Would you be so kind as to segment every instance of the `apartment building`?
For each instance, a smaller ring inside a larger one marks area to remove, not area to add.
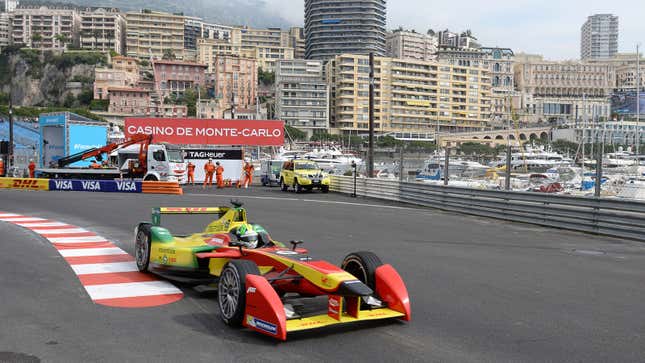
[[[10,13],[0,13],[0,53],[2,49],[11,44],[11,22]]]
[[[111,87],[108,89],[109,95],[109,101],[108,112],[112,114],[131,115],[141,116],[148,115],[148,111],[151,101],[150,91],[142,88],[126,87]]]
[[[185,17],[181,15],[177,15],[166,13],[153,11],[144,9],[139,12],[130,12],[126,13],[127,30],[126,41],[127,56],[143,59],[147,59],[154,58],[161,59],[166,51],[174,54],[177,59],[184,59],[184,29]]]
[[[242,42],[241,56],[244,57],[257,59],[257,66],[265,70],[275,71],[276,61],[284,59],[294,59],[294,48],[290,46],[291,42],[290,32],[277,28],[272,28],[258,29],[247,27],[241,28]]]
[[[616,83],[616,74],[615,69],[612,65],[605,63],[593,63],[581,61],[548,61],[539,56],[524,55],[516,58],[514,69],[516,87],[522,96],[519,102],[520,115],[524,120],[530,122],[556,120],[576,120],[593,117],[607,119],[610,115],[610,105],[609,98]]]
[[[69,44],[78,45],[78,38],[80,23],[80,17],[78,13],[74,8],[65,6],[53,7],[33,5],[17,7],[11,15],[11,42],[14,44],[21,44],[31,48],[44,49],[65,50]]]
[[[4,0],[4,6],[5,4],[4,11],[4,12],[9,13],[13,12],[18,6],[19,5],[19,1],[17,0]]]
[[[81,48],[95,50],[105,52],[112,50],[120,54],[125,54],[125,18],[119,9],[113,8],[87,8],[79,12],[80,22],[79,44]]]
[[[372,53],[383,57],[386,53],[386,0],[340,1],[318,0],[305,0],[305,18],[306,58],[326,61],[340,54],[367,54]]]
[[[306,132],[311,136],[316,130],[325,130],[329,128],[329,93],[323,70],[322,61],[298,59],[300,60],[282,60],[277,62],[276,73],[276,118],[285,121],[287,125],[296,127]]]
[[[207,72],[211,73],[214,72],[215,64],[215,60],[218,55],[239,56],[241,55],[241,42],[228,41],[216,39],[197,39],[197,62],[207,65],[208,69]]]
[[[488,69],[477,67],[468,67],[416,60],[381,57],[375,57],[375,109],[375,130],[382,134],[406,134],[409,139],[425,139],[437,131],[457,131],[478,130],[485,126],[490,119],[490,104],[491,96],[490,75]],[[336,57],[327,64],[327,78],[331,85],[331,127],[342,133],[365,133],[368,129],[369,75],[369,61],[367,56],[345,54]]]
[[[109,88],[118,88],[135,87],[139,85],[140,79],[139,66],[136,58],[120,56],[111,57],[111,68],[95,68],[94,95],[94,99],[109,99]]]
[[[174,94],[182,94],[188,89],[193,89],[197,87],[202,87],[206,85],[206,73],[207,66],[203,64],[191,62],[170,60],[154,60],[152,63],[154,78],[154,89],[162,98]]]
[[[214,24],[206,22],[199,18],[193,17],[185,17],[184,28],[184,48],[190,50],[197,51],[198,47],[198,42],[200,38],[225,42],[231,42],[236,33],[237,37],[241,37],[241,33],[238,28],[222,25]]]
[[[607,59],[611,58],[618,52],[619,21],[618,17],[611,14],[597,14],[588,17],[588,18],[581,28],[581,60],[602,59]]]
[[[226,104],[226,108],[248,108],[256,103],[258,78],[257,69],[257,63],[256,59],[236,56],[224,55],[216,56],[213,68],[213,73],[209,74],[212,79],[215,97],[223,99]]]
[[[291,27],[289,30],[289,47],[294,48],[294,59],[305,59],[305,43],[304,28],[300,27]]]
[[[589,63],[606,64],[611,66],[615,69],[616,75],[616,83],[614,89],[623,90],[635,89],[637,84],[638,62],[637,53],[616,53],[613,57],[606,59],[590,60]],[[641,85],[645,84],[645,59],[641,54],[640,59],[640,67]]]
[[[414,59],[426,61],[432,61],[437,59],[438,39],[434,34],[430,33],[425,34],[414,31],[408,31],[401,29],[397,29],[387,34],[386,40],[386,44],[388,56],[395,58],[410,59]]]

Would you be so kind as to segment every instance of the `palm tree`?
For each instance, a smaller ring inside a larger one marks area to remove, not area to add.
[[[54,37],[54,39],[59,41],[61,44],[64,49],[69,40],[64,34],[56,34]]]
[[[37,47],[38,49],[41,45],[42,39],[43,41],[43,37],[41,34],[37,33],[35,34],[33,34],[31,38],[32,43],[32,47],[36,47],[34,45],[34,43],[38,42],[39,46]]]

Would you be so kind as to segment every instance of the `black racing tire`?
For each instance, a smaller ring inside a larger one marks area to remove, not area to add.
[[[299,184],[297,179],[294,179],[294,183],[293,187],[296,193],[301,193],[303,190],[303,186]]]
[[[256,275],[260,275],[260,271],[254,262],[245,260],[231,260],[224,267],[218,281],[218,305],[221,319],[228,325],[233,326],[241,326],[243,321],[246,303],[246,289],[245,282],[247,274]]]
[[[158,181],[157,177],[153,175],[149,175],[144,178],[144,181]]]
[[[280,178],[280,187],[282,191],[288,191],[288,186],[284,183],[284,179],[282,178]]]
[[[324,193],[329,193],[329,186],[327,185],[322,185],[321,188],[321,192]]]
[[[341,265],[342,269],[351,274],[373,290],[376,291],[376,287],[375,272],[377,268],[383,265],[383,263],[377,255],[371,252],[363,251],[351,253],[345,257]]]
[[[135,237],[135,260],[139,271],[144,272],[148,270],[150,260],[151,238],[151,229],[152,225],[148,223],[141,223],[137,229],[137,233]]]

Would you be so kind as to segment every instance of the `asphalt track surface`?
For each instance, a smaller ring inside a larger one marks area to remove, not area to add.
[[[372,250],[400,271],[411,295],[412,322],[387,321],[335,327],[290,335],[288,342],[279,342],[244,329],[232,329],[219,320],[214,293],[199,293],[188,286],[177,285],[186,295],[176,303],[153,308],[135,309],[114,308],[93,304],[66,262],[47,241],[33,233],[0,221],[0,361],[16,361],[20,358],[56,362],[184,362],[303,362],[376,362],[645,362],[645,244],[520,224],[508,223],[337,195],[281,193],[277,188],[263,189],[208,191],[196,188],[181,196],[170,196],[53,192],[0,191],[0,210],[62,221],[100,233],[133,255],[132,231],[136,222],[149,219],[151,206],[212,206],[226,204],[234,196],[245,202],[253,222],[264,224],[276,240],[302,239],[313,255],[338,264],[349,251]],[[172,220],[174,230],[199,231],[207,220],[202,216]]]

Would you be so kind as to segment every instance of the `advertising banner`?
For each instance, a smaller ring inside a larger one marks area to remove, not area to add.
[[[195,182],[203,182],[205,178],[204,166],[210,157],[213,161],[213,163],[220,162],[220,164],[224,169],[223,179],[240,180],[243,163],[243,154],[241,149],[220,149],[216,150],[208,149],[186,149],[184,152],[184,158],[186,163],[190,162],[195,165]]]
[[[137,134],[153,134],[155,142],[166,142],[178,145],[233,145],[280,146],[284,144],[284,122],[276,120],[226,120],[175,118],[125,118],[125,133],[127,138]]]
[[[69,155],[73,155],[90,149],[104,147],[107,143],[107,128],[104,126],[95,126],[87,125],[69,124]],[[92,160],[88,160],[80,161],[69,165],[73,167],[84,167],[89,166]]]
[[[95,192],[107,192],[130,193],[142,193],[142,183],[139,181],[115,180],[49,180],[49,190],[56,191],[72,191]]]
[[[51,163],[65,156],[65,128],[66,118],[65,114],[56,114],[54,115],[40,115],[39,119],[40,141],[41,139],[40,151],[41,159],[38,164],[42,167],[49,167]]]
[[[616,114],[620,115],[635,116],[637,110],[636,91],[623,91],[621,92],[616,92],[612,95],[611,100],[611,110],[612,114]],[[640,106],[641,113],[645,113],[645,93],[640,93]]]
[[[0,178],[0,188],[11,189],[36,190],[49,190],[49,179],[37,179],[15,178]]]

